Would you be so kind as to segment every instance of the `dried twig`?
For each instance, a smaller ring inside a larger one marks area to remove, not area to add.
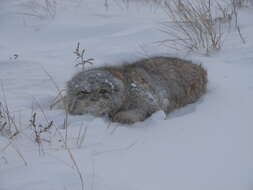
[[[68,147],[67,150],[67,151],[70,157],[70,158],[72,161],[75,167],[77,173],[80,179],[81,185],[81,189],[84,190],[85,188],[84,178],[83,177],[81,172],[75,159],[72,153]]]
[[[54,122],[52,121],[51,121],[45,126],[44,126],[41,124],[37,124],[36,119],[37,115],[36,111],[35,114],[34,112],[30,121],[30,125],[33,129],[35,136],[35,142],[39,144],[41,144],[42,140],[41,138],[41,134],[44,133],[49,132],[49,129],[53,126]]]
[[[87,63],[92,64],[93,64],[94,59],[93,58],[85,59],[84,57],[85,49],[80,49],[80,44],[78,41],[77,46],[74,52],[73,52],[76,56],[76,60],[79,60],[79,62],[75,65],[76,67],[81,65],[82,67],[83,72],[84,70],[84,68]]]

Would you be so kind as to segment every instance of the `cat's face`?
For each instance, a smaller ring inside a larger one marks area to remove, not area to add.
[[[88,71],[81,72],[76,75],[68,82],[67,87],[67,95],[68,109],[69,113],[74,114],[84,114],[88,113],[97,116],[107,115],[113,109],[121,104],[123,92],[124,90],[123,83],[118,79],[114,77],[107,71],[96,69]]]

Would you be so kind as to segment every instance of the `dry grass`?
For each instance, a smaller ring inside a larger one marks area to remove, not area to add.
[[[1,80],[0,83],[1,81],[1,88],[0,88],[2,92],[3,100],[4,101],[0,102],[0,135],[3,134],[1,135],[7,136],[11,139],[18,135],[20,133],[20,129],[19,131],[18,126],[15,121],[15,116],[11,114],[9,109],[7,100],[5,92],[5,89],[3,84]]]
[[[1,153],[5,152],[9,147],[11,148],[17,153],[18,157],[20,157],[26,167],[28,164],[28,163],[21,152],[15,144],[15,140],[22,132],[22,131],[18,129],[18,125],[16,124],[15,117],[10,113],[8,105],[5,98],[4,97],[4,103],[0,102],[0,135],[6,137],[8,141],[7,145],[5,146],[1,149],[0,150]],[[3,91],[3,86],[2,89]],[[5,97],[5,95],[3,96]],[[3,92],[4,94],[4,91]]]
[[[22,4],[22,7],[24,7],[25,12],[21,12],[17,13],[26,16],[32,17],[40,19],[52,19],[55,17],[57,10],[57,5],[56,0],[31,0]]]
[[[216,51],[221,49],[225,40],[225,36],[233,29],[237,30],[238,33],[243,43],[247,43],[246,42],[241,32],[239,23],[238,22],[238,10],[244,7],[248,7],[253,4],[253,0],[228,0],[223,2],[216,0],[170,0],[165,2],[165,7],[170,21],[164,23],[161,30],[168,35],[168,38],[160,42],[161,44],[173,49],[180,51],[184,50],[204,53],[208,55],[211,52]]]
[[[207,55],[212,51],[218,50],[222,47],[225,35],[231,23],[233,14],[233,10],[215,1],[207,0],[198,0],[194,1],[182,0],[170,0],[165,3],[166,10],[170,20],[163,25],[162,31],[168,34],[168,39],[161,42],[171,48],[178,50],[186,49],[189,51],[196,51],[198,52],[204,50]]]
[[[0,135],[4,136],[7,141],[6,145],[0,149],[0,152],[3,154],[2,159],[5,158],[3,153],[10,148],[14,150],[24,163],[27,167],[28,163],[21,151],[19,150],[17,141],[17,137],[22,135],[24,137],[28,137],[31,142],[38,145],[39,154],[45,153],[43,147],[44,143],[51,143],[56,139],[64,145],[59,148],[63,147],[66,151],[71,161],[73,166],[71,167],[77,174],[80,180],[81,189],[84,190],[85,188],[84,178],[79,167],[74,155],[71,149],[68,145],[68,124],[69,126],[68,118],[68,114],[66,110],[65,111],[63,136],[62,132],[53,120],[49,120],[46,115],[44,111],[37,101],[38,106],[41,113],[40,115],[32,110],[31,118],[27,121],[28,125],[27,126],[21,125],[21,122],[17,124],[15,116],[11,112],[8,106],[3,85],[1,87],[3,95],[3,103],[0,102]],[[77,142],[77,148],[81,147],[85,139],[86,132],[88,131],[86,127],[84,132],[80,131]],[[59,89],[52,76],[48,74],[49,78],[51,79],[57,90],[60,95],[62,93]],[[28,133],[32,132],[32,138],[30,138],[24,131],[29,129]],[[45,133],[48,139],[42,138]],[[38,115],[43,119],[38,120]]]
[[[29,122],[29,126],[24,129],[30,128],[33,132],[33,141],[38,145],[39,149],[39,154],[44,153],[42,146],[44,142],[51,142],[46,140],[41,136],[45,133],[48,133],[48,135],[53,134],[55,138],[61,139],[59,141],[64,143],[65,150],[66,150],[73,165],[72,169],[74,169],[79,177],[81,185],[81,189],[83,190],[85,189],[85,185],[83,176],[74,155],[70,149],[67,144],[67,126],[65,126],[65,136],[61,134],[58,128],[54,123],[54,121],[50,121],[45,117],[45,125],[39,123],[37,117],[37,113],[34,112]],[[5,104],[0,103],[0,134],[4,135],[8,141],[7,145],[4,146],[0,151],[3,154],[8,148],[12,148],[22,160],[27,167],[28,163],[16,144],[16,137],[22,134],[22,131],[17,129],[17,125],[15,119],[11,115],[8,107],[2,106]],[[77,145],[79,149],[82,145],[83,141],[84,141],[87,130],[85,127],[85,132],[79,135]],[[65,125],[68,125],[68,117],[65,117],[64,120]],[[12,132],[14,127],[15,131],[16,132]],[[43,115],[45,116],[43,110]]]
[[[253,5],[253,0],[231,0],[234,6],[238,8],[248,7],[249,6]]]
[[[68,145],[68,133],[69,121],[68,123],[69,118],[68,109],[65,103],[64,102],[64,96],[62,93],[62,91],[57,84],[54,79],[52,75],[51,75],[45,70],[44,70],[47,75],[51,81],[55,88],[57,90],[63,104],[64,108],[65,115],[64,120],[64,125],[63,127],[65,131],[65,135],[64,136],[58,131],[58,127],[54,125],[53,125],[58,133],[62,143],[63,142],[64,142],[64,146],[74,166],[74,168],[76,172],[79,177],[81,185],[81,189],[84,190],[85,188],[84,178],[81,171],[73,154],[71,150]],[[85,138],[86,132],[83,135],[82,140],[78,141],[80,146],[76,145],[80,148]],[[80,53],[79,50],[78,48],[78,52]],[[49,120],[47,119],[46,119],[47,121]],[[87,130],[87,129],[88,128],[84,129]],[[79,49],[79,44],[78,47]],[[77,52],[77,49],[76,50]],[[79,140],[79,137],[78,138]]]

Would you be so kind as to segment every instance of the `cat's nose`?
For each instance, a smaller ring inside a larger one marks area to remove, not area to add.
[[[98,101],[98,97],[94,95],[95,96],[90,97],[90,100],[93,101]]]

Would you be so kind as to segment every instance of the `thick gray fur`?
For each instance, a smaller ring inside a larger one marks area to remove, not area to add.
[[[147,59],[143,59],[130,64],[124,64],[118,67],[104,67],[92,69],[78,73],[67,83],[67,92],[66,101],[69,113],[74,114],[84,114],[88,113],[97,116],[108,116],[113,122],[128,123],[132,123],[144,120],[157,110],[162,110],[168,113],[177,108],[196,102],[201,95],[205,93],[207,81],[207,73],[201,65],[196,65],[191,62],[177,58],[167,57],[154,57]]]

